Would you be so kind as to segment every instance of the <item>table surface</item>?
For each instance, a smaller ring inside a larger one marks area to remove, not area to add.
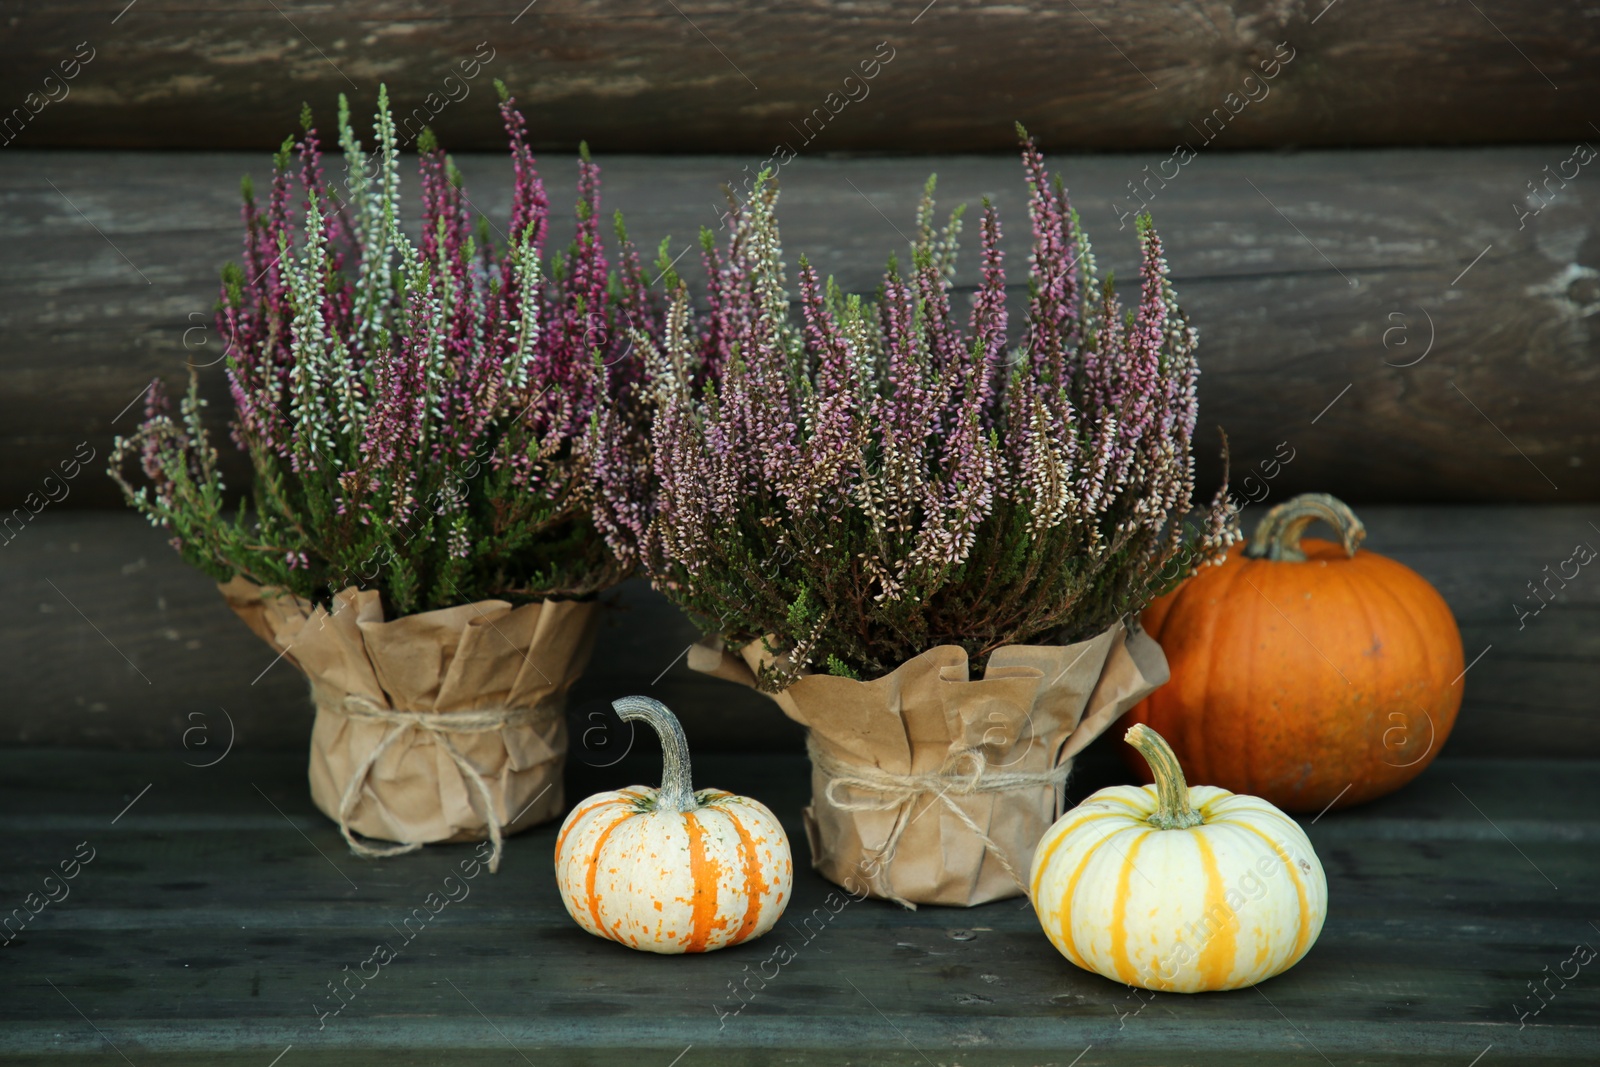
[[[982,1065],[1211,1064],[1221,1065],[1593,1063],[1600,1054],[1600,967],[1570,977],[1575,945],[1600,946],[1596,885],[1600,870],[1600,762],[1442,759],[1407,790],[1364,807],[1303,820],[1330,879],[1330,913],[1320,940],[1298,967],[1253,989],[1191,996],[1141,993],[1073,967],[1048,944],[1024,901],[910,912],[874,900],[848,904],[832,915],[824,902],[832,888],[806,868],[798,815],[809,781],[803,756],[717,754],[696,761],[696,783],[758,795],[783,817],[798,854],[794,897],[785,920],[762,940],[704,956],[662,958],[586,935],[565,915],[551,874],[554,822],[511,838],[501,872],[469,880],[467,896],[400,932],[472,846],[442,846],[387,861],[359,861],[309,800],[301,757],[239,751],[206,768],[193,753],[0,749],[0,902],[18,908],[60,862],[91,854],[61,901],[47,904],[0,955],[0,1063],[134,1064],[577,1064],[661,1067],[765,1063]],[[569,767],[568,801],[601,789],[655,779],[656,754],[637,750],[612,768]],[[330,988],[382,941],[399,953],[334,1016]],[[796,955],[737,1015],[730,986],[769,957],[782,938]],[[1104,758],[1084,768],[1068,789],[1075,799],[1119,775]],[[796,925],[818,907],[828,922]]]

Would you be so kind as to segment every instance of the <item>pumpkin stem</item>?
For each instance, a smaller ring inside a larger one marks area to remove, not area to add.
[[[666,706],[652,697],[630,696],[613,701],[613,708],[623,721],[644,721],[656,732],[660,740],[663,757],[662,783],[656,800],[657,808],[686,813],[697,808],[692,782],[689,746],[681,724]]]
[[[1124,740],[1139,751],[1152,771],[1158,795],[1158,809],[1147,821],[1159,829],[1181,829],[1201,824],[1205,820],[1190,805],[1188,787],[1176,755],[1161,735],[1143,723],[1133,725],[1126,733]]]
[[[1274,561],[1302,562],[1307,558],[1298,545],[1307,527],[1317,520],[1325,521],[1339,533],[1347,555],[1353,558],[1366,534],[1365,527],[1347,505],[1330,495],[1321,493],[1306,493],[1271,508],[1258,524],[1244,553],[1247,558],[1263,558]]]

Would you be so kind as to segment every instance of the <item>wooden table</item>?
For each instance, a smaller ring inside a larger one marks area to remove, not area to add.
[[[1411,1064],[1594,1063],[1600,1055],[1600,963],[1584,968],[1539,1011],[1528,987],[1565,968],[1577,943],[1599,946],[1600,763],[1443,758],[1408,790],[1365,807],[1303,820],[1329,875],[1331,908],[1320,942],[1297,968],[1252,990],[1190,996],[1141,993],[1073,967],[1050,946],[1020,899],[964,910],[931,907],[912,912],[871,900],[828,910],[829,885],[807,870],[798,818],[808,780],[803,756],[709,754],[696,761],[696,782],[760,796],[783,817],[798,854],[794,901],[780,926],[760,941],[702,957],[657,957],[587,936],[564,914],[551,873],[554,823],[511,839],[501,872],[466,881],[467,895],[432,915],[423,904],[471,848],[451,845],[377,863],[355,859],[307,795],[303,757],[237,750],[209,768],[195,752],[118,753],[52,748],[0,753],[0,901],[19,908],[52,866],[91,853],[62,901],[47,905],[0,955],[0,1060],[8,1064],[507,1064],[625,1064],[634,1067],[765,1064],[1095,1065],[1100,1064]],[[610,769],[571,764],[568,801],[609,786],[655,780],[659,758],[642,744]],[[399,952],[336,1016],[329,988],[382,941]],[[797,954],[742,1010],[729,988],[771,955],[780,938]],[[1122,774],[1108,747],[1098,743],[1068,790],[1075,799]]]

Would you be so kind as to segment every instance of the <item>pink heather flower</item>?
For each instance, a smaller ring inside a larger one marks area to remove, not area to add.
[[[1109,285],[1100,286],[1091,251],[1062,184],[1024,135],[1023,158],[1033,232],[1029,314],[1021,346],[1007,353],[1006,277],[998,212],[983,205],[980,279],[964,327],[951,308],[958,211],[943,229],[933,227],[931,179],[919,212],[909,274],[892,260],[875,302],[841,293],[801,259],[797,316],[792,316],[775,219],[776,188],[764,179],[730,215],[733,229],[723,249],[705,234],[706,310],[694,312],[685,285],[675,286],[664,339],[646,345],[653,452],[645,506],[619,507],[605,532],[619,556],[641,559],[657,587],[733,644],[771,638],[790,664],[763,675],[763,685],[781,688],[807,667],[874,676],[938,643],[958,643],[979,660],[1005,642],[1084,638],[1140,611],[1167,581],[1173,559],[1206,560],[1234,538],[1219,494],[1193,535],[1179,528],[1192,506],[1195,336],[1178,308],[1155,231],[1141,219],[1142,290],[1130,323]],[[600,494],[619,500],[641,484],[607,472]]]
[[[633,560],[611,556],[599,531],[643,533],[650,466],[642,366],[634,338],[659,336],[662,313],[617,217],[618,249],[609,254],[601,220],[600,169],[584,152],[579,164],[578,237],[570,248],[546,255],[551,210],[514,100],[500,87],[514,175],[509,242],[475,212],[457,169],[428,130],[418,138],[421,232],[414,243],[401,221],[398,141],[385,90],[380,90],[370,151],[357,141],[342,97],[338,127],[342,166],[326,167],[318,132],[306,112],[301,134],[283,145],[265,204],[245,182],[243,261],[225,269],[216,325],[227,344],[226,380],[233,404],[232,437],[256,468],[249,507],[229,520],[193,388],[180,421],[168,416],[160,387],[152,389],[144,425],[132,439],[148,487],[122,483],[131,502],[174,531],[186,557],[220,577],[234,572],[322,599],[359,575],[382,588],[391,611],[402,613],[488,596],[586,595],[623,577]]]

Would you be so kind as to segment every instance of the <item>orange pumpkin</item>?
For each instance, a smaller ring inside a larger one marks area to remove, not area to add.
[[[693,791],[687,742],[679,722],[662,703],[637,695],[613,702],[623,721],[644,721],[658,732],[663,748],[663,783],[660,790],[642,786],[594,795],[576,806],[560,828],[554,859],[559,891],[570,916],[589,932],[640,950],[668,954],[704,952],[740,943],[769,931],[782,915],[792,889],[792,864],[789,843],[776,817],[758,801],[716,790]]]
[[[1346,505],[1326,494],[1306,494],[1273,508],[1263,517],[1247,547],[1235,546],[1221,564],[1205,568],[1145,611],[1142,625],[1163,646],[1172,679],[1129,712],[1126,723],[1144,722],[1168,739],[1189,776],[1232,791],[1258,796],[1287,811],[1313,812],[1360,803],[1397,789],[1420,773],[1438,753],[1454,723],[1463,694],[1463,651],[1459,630],[1445,601],[1426,580],[1402,564],[1358,547],[1366,530]],[[1300,537],[1319,518],[1338,530],[1343,545]]]

